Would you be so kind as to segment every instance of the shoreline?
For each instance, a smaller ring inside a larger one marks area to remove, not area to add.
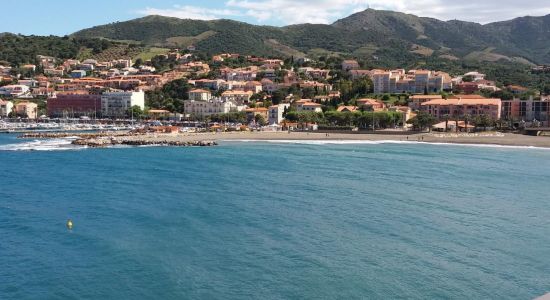
[[[297,143],[302,142],[312,144],[375,144],[388,143],[449,145],[514,147],[529,148],[539,148],[550,149],[550,136],[533,136],[509,133],[490,132],[469,134],[461,133],[432,133],[400,134],[392,131],[388,134],[380,133],[334,133],[304,132],[239,132],[187,133],[155,133],[139,134],[121,131],[116,132],[84,133],[77,134],[73,133],[59,133],[47,134],[40,137],[35,134],[27,134],[24,139],[41,139],[48,140],[58,138],[66,138],[70,137],[75,139],[72,143],[76,145],[94,147],[107,147],[113,145],[147,145],[170,146],[190,146],[213,145],[225,142],[248,142]]]
[[[534,136],[506,133],[483,133],[478,135],[428,133],[423,133],[410,135],[388,134],[360,134],[338,133],[327,133],[305,132],[227,132],[223,133],[191,133],[169,134],[149,134],[115,138],[131,142],[136,141],[154,142],[159,141],[181,142],[180,143],[203,141],[226,142],[236,141],[265,141],[269,142],[284,141],[298,141],[355,142],[365,141],[376,142],[404,142],[432,144],[454,144],[479,146],[484,145],[526,147],[550,148],[550,137]]]

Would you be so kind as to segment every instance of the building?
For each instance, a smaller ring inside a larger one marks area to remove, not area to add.
[[[152,109],[148,111],[148,115],[150,119],[156,120],[163,119],[169,119],[171,115],[171,112],[167,110],[158,110]]]
[[[30,88],[28,86],[24,85],[9,85],[1,87],[0,88],[0,95],[15,97],[20,97],[29,93],[30,92]]]
[[[225,113],[242,111],[244,108],[243,106],[239,106],[231,101],[224,102],[219,99],[215,99],[208,101],[204,101],[188,100],[184,101],[184,112],[189,115],[195,118],[203,118],[215,114],[220,114]]]
[[[388,108],[389,111],[396,112],[400,113],[402,115],[400,124],[403,128],[407,128],[414,127],[410,124],[407,124],[407,120],[408,121],[417,115],[410,107],[406,106],[392,106]]]
[[[233,91],[226,91],[222,93],[221,97],[222,101],[231,101],[236,103],[240,105],[249,103],[250,99],[254,92],[250,91],[243,91],[235,90]]]
[[[74,78],[83,78],[87,76],[87,72],[84,70],[75,70],[71,72],[71,77]]]
[[[188,96],[189,96],[189,100],[200,101],[207,101],[211,100],[212,96],[210,91],[209,90],[199,89],[196,89],[189,91]]]
[[[111,92],[105,93],[101,95],[101,111],[103,117],[126,117],[130,108],[134,106],[138,106],[143,110],[145,107],[145,95],[143,91],[136,92]]]
[[[296,102],[296,108],[298,112],[322,112],[322,105],[317,103],[311,102],[311,100],[309,99],[303,99]]]
[[[268,122],[269,118],[268,117],[268,113],[269,109],[267,108],[262,107],[258,107],[256,108],[249,108],[245,110],[247,118],[248,123],[255,123],[256,117],[257,116],[261,116],[265,122]]]
[[[386,107],[386,105],[381,101],[374,99],[364,98],[366,99],[359,99],[355,102],[357,102],[357,106],[360,110],[369,111],[383,111]]]
[[[372,79],[374,87],[374,93],[378,94],[385,93],[413,93],[417,94],[429,92],[432,93],[436,93],[452,89],[452,80],[449,74],[440,71],[418,70],[410,70],[406,73],[404,69],[396,69],[398,70],[384,71],[377,70],[372,74]]]
[[[518,95],[516,94],[521,94],[529,91],[529,89],[521,86],[515,85],[509,85],[505,87],[507,88],[506,89],[512,93]]]
[[[464,74],[462,78],[467,77],[471,79],[471,81],[478,82],[476,81],[484,80],[486,75],[478,72],[476,71],[472,71],[474,72],[469,72]]]
[[[444,98],[440,95],[414,95],[409,98],[409,107],[413,110],[420,110],[422,102],[423,103],[432,100],[437,100],[442,99]]]
[[[15,105],[16,109],[16,112],[18,116],[31,119],[36,119],[38,115],[38,105],[35,103],[27,101],[21,101]]]
[[[7,101],[0,99],[0,118],[5,118],[9,116],[13,109],[13,104],[11,101]]]
[[[460,93],[468,94],[472,94],[478,91],[479,89],[478,83],[472,82],[462,82],[456,86],[456,90]]]
[[[284,118],[283,116],[286,109],[290,108],[290,104],[281,104],[277,105],[274,105],[269,107],[268,116],[268,122],[271,126],[273,124],[278,124],[282,122]]]
[[[49,117],[56,118],[72,118],[84,116],[93,117],[97,117],[101,115],[101,110],[102,106],[101,95],[79,94],[61,94],[53,98],[49,98],[47,101],[47,112]]]
[[[347,71],[359,69],[360,67],[359,63],[355,60],[344,60],[342,63],[342,70]]]
[[[358,110],[358,107],[356,106],[339,106],[337,109],[338,112],[354,112]]]
[[[502,119],[511,121],[531,123],[536,121],[543,122],[544,125],[550,127],[550,98],[544,98],[535,100],[532,96],[528,99],[524,100],[519,99],[507,100],[502,100]]]
[[[428,101],[421,104],[421,110],[440,120],[441,120],[447,117],[451,119],[462,118],[466,116],[474,117],[480,115],[485,115],[495,120],[501,119],[501,111],[502,103],[501,99],[493,99],[468,97],[468,98],[437,99]]]

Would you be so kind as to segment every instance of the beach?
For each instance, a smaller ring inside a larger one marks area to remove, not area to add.
[[[339,142],[343,141],[404,142],[444,143],[461,144],[490,145],[536,147],[550,148],[550,137],[540,136],[538,137],[518,134],[506,133],[490,133],[468,134],[442,133],[427,133],[407,135],[403,134],[376,134],[354,133],[329,133],[331,134],[312,132],[239,132],[227,132],[223,133],[191,133],[169,134],[155,134],[139,135],[123,137],[116,137],[127,141],[158,141],[181,142],[206,141],[224,142],[225,141],[328,141]]]

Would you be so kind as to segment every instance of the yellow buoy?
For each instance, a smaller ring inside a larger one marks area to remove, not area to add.
[[[67,228],[70,230],[72,230],[73,226],[73,223],[71,219],[69,219],[66,224]]]

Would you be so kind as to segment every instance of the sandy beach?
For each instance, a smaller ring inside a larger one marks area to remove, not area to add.
[[[214,141],[220,143],[227,141],[236,141],[240,140],[253,141],[270,141],[285,140],[298,141],[302,140],[307,141],[389,141],[439,143],[474,144],[478,145],[485,144],[490,145],[513,146],[541,147],[550,148],[550,137],[542,136],[539,137],[507,133],[489,133],[467,134],[441,133],[428,133],[408,135],[390,134],[368,134],[346,133],[332,133],[328,135],[324,133],[289,132],[229,132],[225,133],[193,133],[171,134],[152,134],[136,136],[120,137],[116,138],[133,141],[137,140],[156,141],[176,141],[180,142],[203,141]]]

